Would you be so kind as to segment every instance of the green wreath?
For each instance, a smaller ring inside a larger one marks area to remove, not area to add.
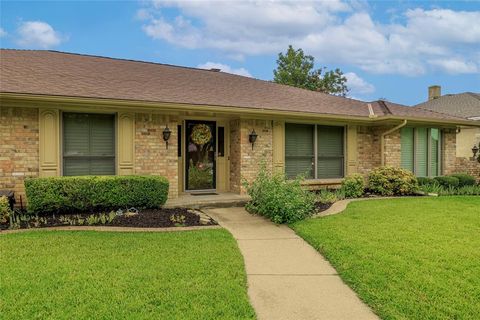
[[[211,131],[208,125],[204,124],[197,124],[193,127],[192,132],[190,136],[193,143],[200,145],[203,145],[207,143],[211,140],[212,136]]]

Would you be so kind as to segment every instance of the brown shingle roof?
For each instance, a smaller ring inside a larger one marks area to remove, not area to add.
[[[0,92],[34,94],[61,96],[99,98],[219,106],[326,114],[345,116],[369,117],[368,102],[350,99],[236,75],[220,72],[162,64],[42,50],[14,50],[2,49],[0,53]],[[377,116],[396,115],[434,119],[454,120],[458,118],[432,112],[422,111],[386,102],[387,108],[379,102],[371,102],[373,110]]]
[[[447,94],[435,99],[424,102],[415,106],[417,108],[426,109],[465,118],[480,117],[480,93],[464,92],[466,93],[454,94]]]

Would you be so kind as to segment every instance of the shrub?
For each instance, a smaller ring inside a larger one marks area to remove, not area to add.
[[[330,204],[335,202],[338,200],[337,193],[336,191],[331,191],[327,189],[320,189],[316,194],[315,198],[315,202],[322,204]]]
[[[418,183],[414,174],[407,170],[394,167],[386,166],[377,168],[371,171],[368,178],[368,188],[373,192],[384,196],[401,195],[406,195],[414,193],[418,188]]]
[[[434,178],[438,183],[441,186],[447,188],[451,187],[455,188],[459,186],[459,179],[455,177],[451,176],[439,176]]]
[[[452,174],[449,176],[457,178],[459,181],[459,187],[470,186],[474,186],[476,183],[476,179],[472,176],[465,173],[455,173],[457,174]]]
[[[54,177],[25,179],[25,186],[28,203],[28,212],[33,213],[53,213],[104,210],[116,209],[120,207],[157,208],[163,205],[166,201],[168,193],[169,184],[166,178],[158,176],[83,176],[79,177]]]
[[[9,199],[5,196],[1,196],[0,199],[0,223],[8,223],[13,213],[12,209],[11,211]]]
[[[344,179],[342,182],[341,190],[342,190],[346,198],[357,198],[362,196],[364,192],[365,186],[365,184],[363,176],[359,174],[354,174]]]
[[[312,214],[314,208],[315,198],[314,194],[302,188],[300,178],[293,180],[286,180],[284,174],[273,174],[267,171],[263,161],[256,179],[250,183],[243,181],[251,200],[245,208],[250,211],[266,217],[276,223],[291,223],[302,219]]]
[[[421,186],[425,186],[425,185],[429,186],[434,185],[438,185],[437,181],[435,179],[428,177],[417,177],[418,184]]]

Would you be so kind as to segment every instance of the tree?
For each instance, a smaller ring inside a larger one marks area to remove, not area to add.
[[[290,44],[286,53],[279,53],[277,61],[277,68],[273,71],[274,75],[274,82],[292,86],[336,95],[345,96],[349,91],[346,84],[347,80],[342,71],[338,68],[334,70],[326,71],[326,67],[314,69],[314,60],[313,56],[305,55],[302,49],[295,50]]]

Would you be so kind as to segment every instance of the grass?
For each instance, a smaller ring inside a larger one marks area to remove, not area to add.
[[[0,314],[2,319],[251,319],[256,317],[248,301],[246,290],[246,277],[242,257],[235,241],[227,231],[217,229],[185,232],[151,233],[129,233],[78,231],[36,231],[13,234],[0,235]]]
[[[346,283],[383,319],[478,319],[480,312],[480,197],[460,197],[423,198],[409,198],[389,200],[363,201],[351,203],[343,213],[328,217],[306,220],[293,224],[292,228],[302,237],[323,254],[334,266]]]

